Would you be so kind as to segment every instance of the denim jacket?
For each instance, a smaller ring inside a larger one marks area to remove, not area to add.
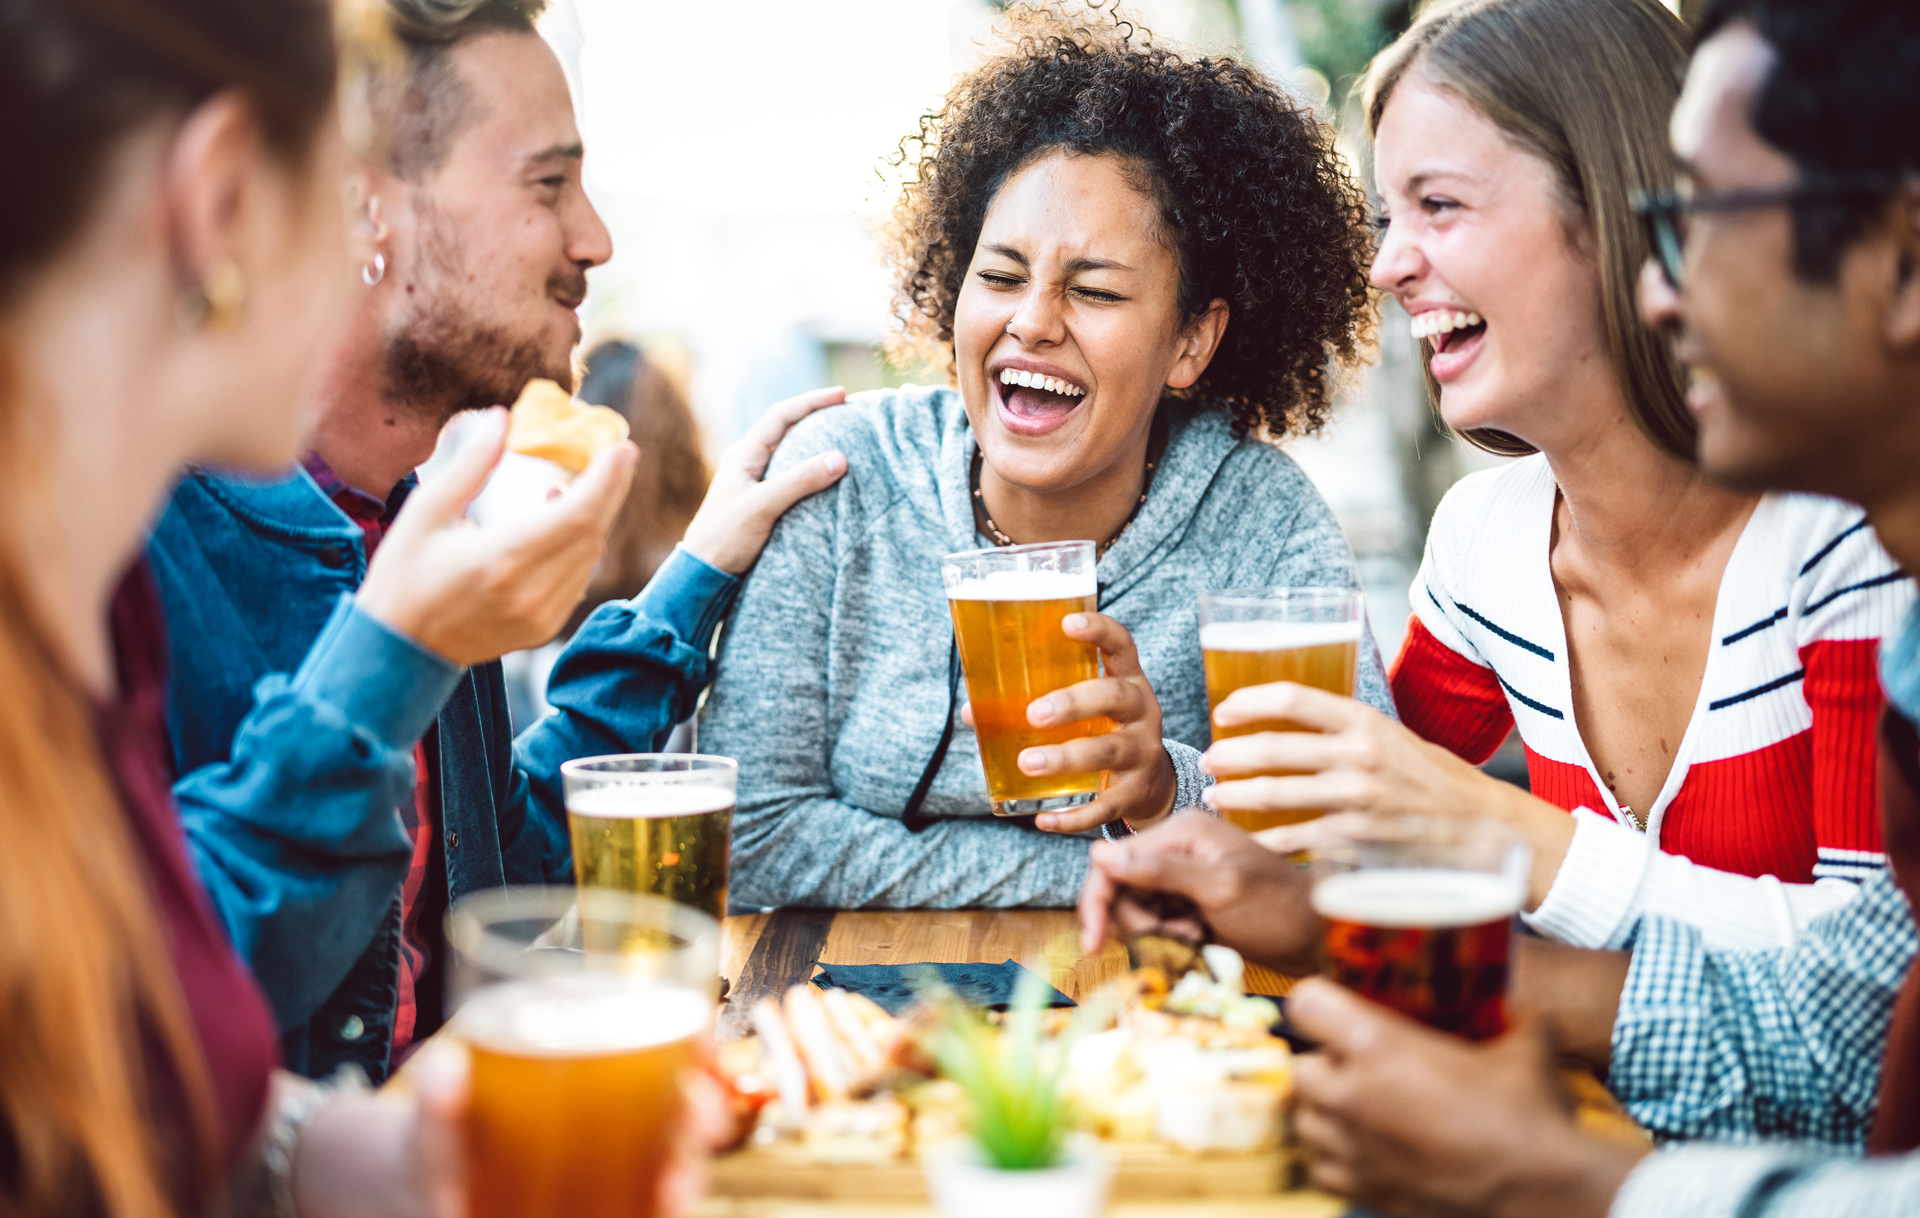
[[[168,717],[176,770],[175,801],[196,866],[238,951],[250,964],[279,1017],[286,1067],[317,1078],[353,1061],[377,1081],[387,1074],[397,994],[401,886],[412,850],[397,807],[414,796],[414,744],[437,722],[438,809],[428,896],[437,905],[501,884],[571,883],[571,855],[557,782],[559,761],[593,752],[654,749],[688,713],[710,677],[707,643],[738,582],[679,550],[639,599],[602,606],[581,630],[576,646],[608,662],[575,686],[605,704],[548,717],[523,736],[523,757],[543,770],[532,786],[553,796],[531,799],[529,776],[516,762],[499,663],[461,670],[355,608],[352,597],[368,566],[361,530],[299,470],[271,482],[195,470],[176,489],[147,546],[168,618],[172,666]],[[706,636],[675,635],[705,625]]]

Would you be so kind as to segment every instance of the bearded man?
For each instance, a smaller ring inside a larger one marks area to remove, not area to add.
[[[569,384],[588,270],[611,257],[610,238],[580,184],[583,153],[562,68],[533,26],[544,0],[388,0],[405,53],[368,91],[373,147],[346,183],[362,294],[316,385],[313,446],[301,469],[267,484],[200,469],[182,480],[148,548],[173,630],[169,716],[182,826],[214,906],[276,1007],[287,1067],[318,1078],[353,1063],[377,1081],[441,1021],[442,922],[449,901],[491,886],[571,882],[567,827],[529,801],[527,777],[516,767],[499,655],[550,640],[578,603],[633,472],[631,444],[603,451],[567,491],[512,527],[475,528],[462,517],[504,448],[506,411],[493,408],[467,445],[423,486],[413,476],[454,414],[512,401],[534,376]],[[841,396],[828,391],[784,404],[726,456],[687,538],[640,597],[604,607],[591,622],[598,638],[630,655],[605,682],[612,724],[631,748],[656,748],[708,681],[710,635],[781,510],[845,471],[831,456],[761,483],[767,460],[788,423]],[[535,727],[556,755],[576,755],[565,719]]]

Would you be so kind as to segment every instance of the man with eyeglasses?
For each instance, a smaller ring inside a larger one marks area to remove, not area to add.
[[[1303,982],[1289,1006],[1294,1024],[1326,1047],[1299,1063],[1297,1132],[1314,1154],[1313,1181],[1385,1212],[1406,1214],[1589,1215],[1869,1216],[1920,1213],[1920,941],[1907,891],[1920,877],[1920,607],[1881,649],[1881,677],[1890,703],[1881,734],[1880,778],[1890,871],[1869,881],[1854,904],[1815,921],[1794,947],[1774,952],[1707,952],[1693,930],[1658,918],[1642,921],[1630,953],[1523,953],[1519,989],[1542,1004],[1509,1035],[1481,1047],[1431,1032],[1323,981]],[[1907,0],[1720,0],[1710,5],[1671,131],[1685,190],[1639,202],[1659,254],[1642,279],[1642,310],[1692,372],[1688,402],[1701,421],[1701,465],[1734,486],[1830,493],[1860,502],[1885,548],[1909,570],[1920,569],[1920,123],[1920,7]],[[1677,1127],[1737,1145],[1699,1143],[1655,1152],[1582,1134],[1556,1084],[1550,1043],[1589,1041],[1603,1027],[1610,1088],[1624,1098],[1659,1097]],[[1866,1163],[1806,1144],[1752,1145],[1790,1133],[1801,1138],[1867,1127]]]

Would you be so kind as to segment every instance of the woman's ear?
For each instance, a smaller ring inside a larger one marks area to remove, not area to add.
[[[249,188],[254,168],[264,151],[255,107],[239,90],[223,90],[195,107],[174,137],[164,168],[164,195],[173,258],[185,297],[206,296],[210,282],[230,281],[220,295],[244,294],[245,276],[256,268],[244,266],[246,239],[242,232],[253,199]]]
[[[1165,383],[1169,388],[1184,389],[1194,384],[1204,373],[1218,347],[1229,321],[1230,307],[1225,299],[1216,297],[1192,323],[1181,337],[1177,358],[1168,372]]]

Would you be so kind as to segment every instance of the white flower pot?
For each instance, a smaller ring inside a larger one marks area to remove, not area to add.
[[[969,1137],[928,1149],[922,1160],[939,1218],[1011,1218],[1016,1215],[1044,1215],[1048,1218],[1097,1218],[1105,1212],[1115,1164],[1112,1155],[1086,1135],[1073,1135],[1067,1140],[1060,1163],[1052,1168],[1008,1172],[987,1165],[977,1144]]]

